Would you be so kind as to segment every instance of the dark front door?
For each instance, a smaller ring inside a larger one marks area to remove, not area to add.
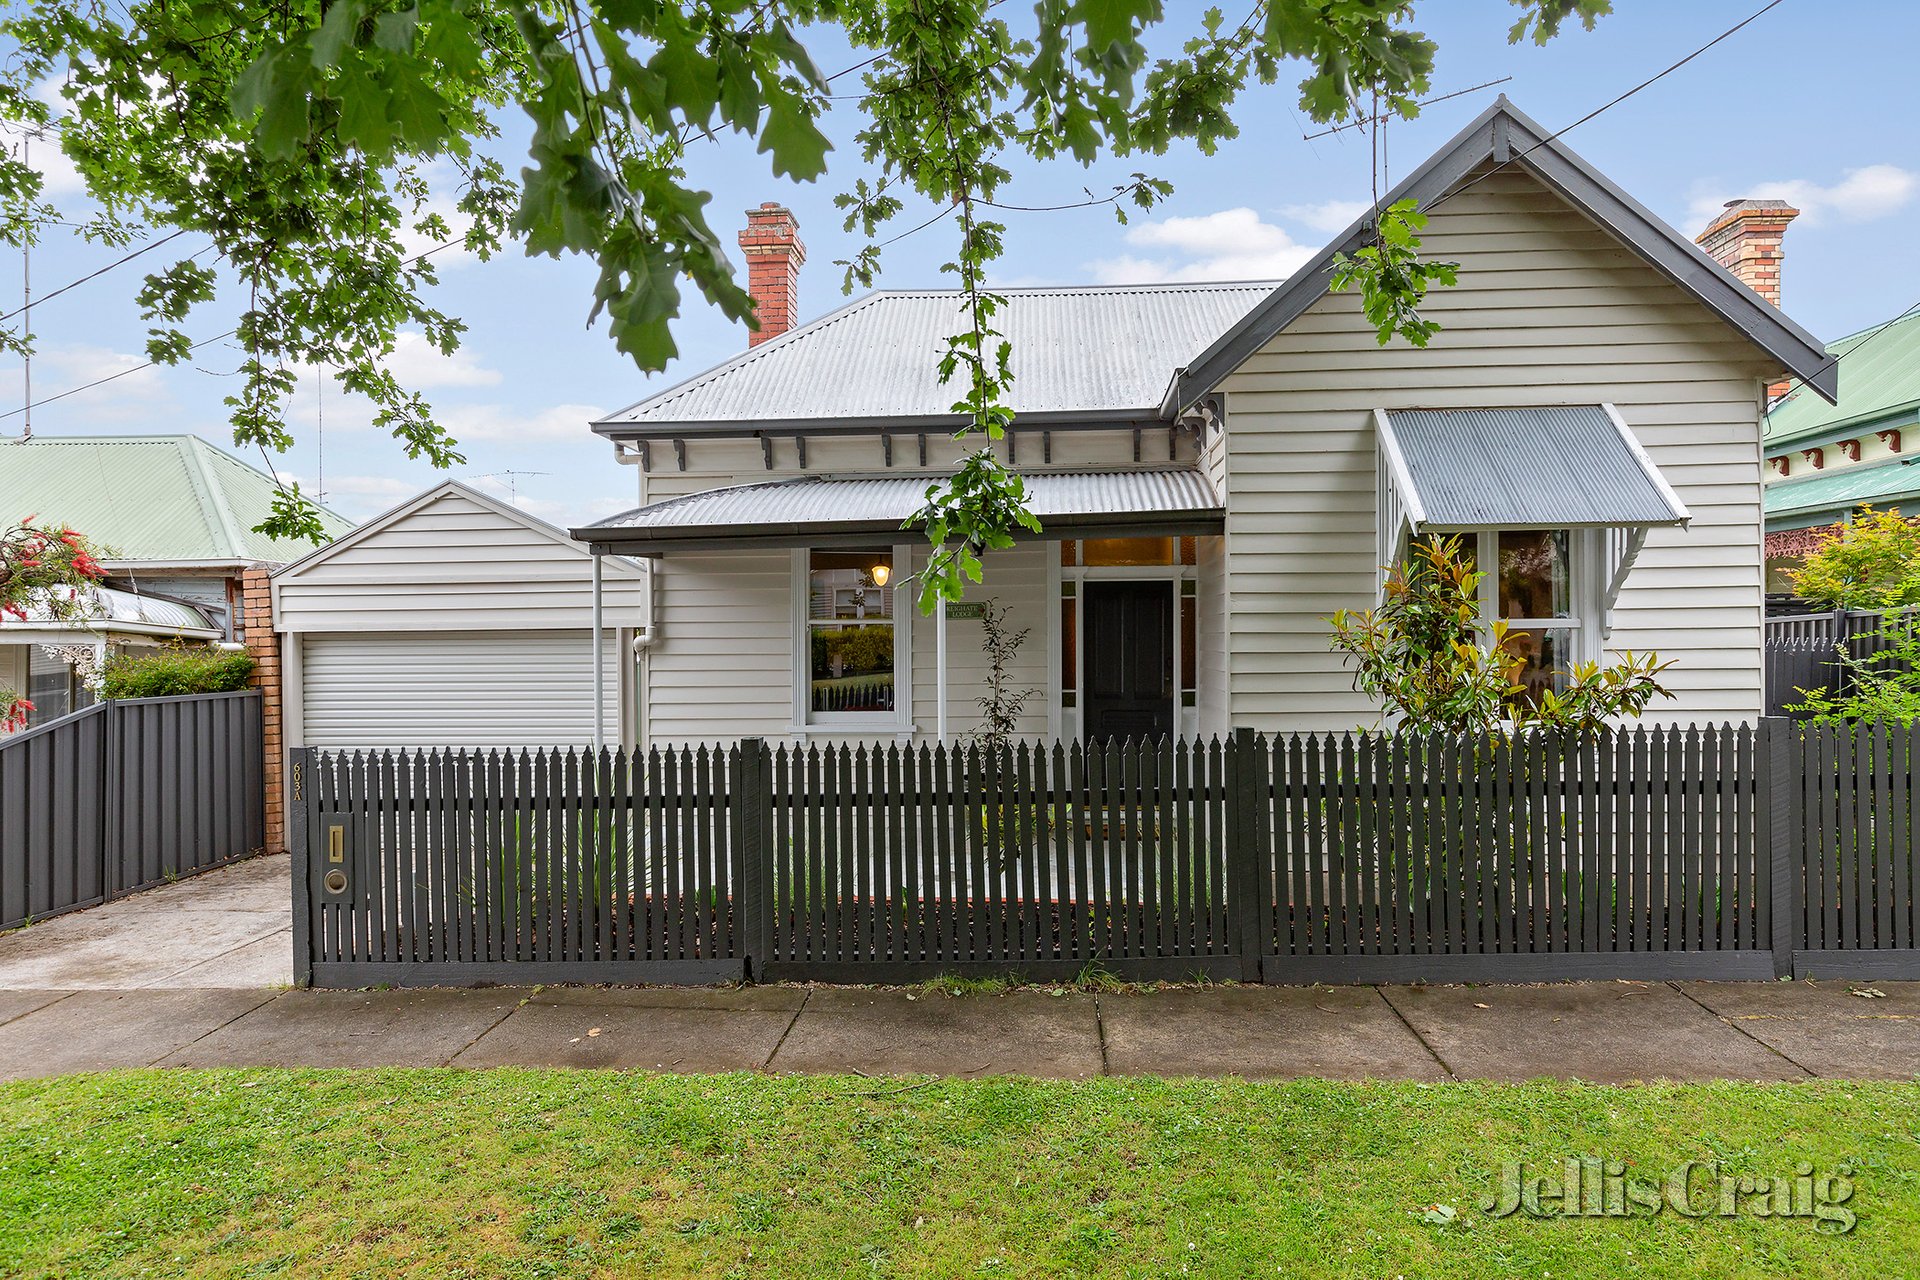
[[[1085,615],[1083,627],[1084,737],[1096,742],[1112,738],[1155,738],[1174,734],[1173,584],[1166,581],[1089,581],[1083,584]]]

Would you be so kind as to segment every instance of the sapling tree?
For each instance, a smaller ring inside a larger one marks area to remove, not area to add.
[[[1627,651],[1613,664],[1579,662],[1563,672],[1563,687],[1530,693],[1518,679],[1527,662],[1503,620],[1481,621],[1478,588],[1485,574],[1465,556],[1459,536],[1437,536],[1415,541],[1406,560],[1386,567],[1381,605],[1366,611],[1339,610],[1331,619],[1333,648],[1352,664],[1354,688],[1381,703],[1384,718],[1398,729],[1454,733],[1501,731],[1508,727],[1553,727],[1587,735],[1616,720],[1637,718],[1655,698],[1673,696],[1658,679],[1671,664]]]
[[[996,599],[988,599],[982,606],[982,650],[988,662],[985,692],[976,701],[982,717],[972,736],[992,753],[1004,752],[1017,737],[1020,718],[1028,702],[1039,692],[1033,688],[1015,689],[1011,666],[1031,632],[1030,626],[1015,630],[1009,625],[1007,609]]]
[[[82,535],[61,524],[39,522],[36,516],[29,516],[0,533],[0,617],[24,620],[36,611],[57,622],[85,618],[94,608],[90,588],[106,575]],[[0,686],[0,731],[11,732],[24,727],[34,706],[20,691]]]

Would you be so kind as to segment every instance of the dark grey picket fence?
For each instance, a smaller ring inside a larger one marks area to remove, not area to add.
[[[1893,648],[1895,641],[1885,633],[1888,621],[1920,626],[1920,611],[1908,609],[1890,613],[1868,610],[1845,610],[1805,614],[1773,615],[1765,619],[1764,656],[1768,714],[1777,716],[1797,714],[1790,709],[1804,702],[1809,690],[1822,690],[1845,694],[1849,681],[1838,655],[1843,651],[1858,660],[1866,661]]]
[[[299,977],[316,985],[499,981],[911,980],[939,973],[1015,972],[1042,979],[1098,968],[1129,978],[1208,976],[1284,982],[1672,977],[1770,978],[1797,971],[1920,976],[1909,731],[1802,731],[1774,719],[1755,727],[1635,728],[1595,739],[1334,735],[1012,748],[734,746],[622,752],[294,752],[291,783]]]
[[[0,929],[93,904],[259,852],[264,844],[261,699],[251,691],[103,702],[0,741]]]

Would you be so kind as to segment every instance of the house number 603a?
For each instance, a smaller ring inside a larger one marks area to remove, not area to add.
[[[291,785],[292,799],[299,802],[303,797],[303,767],[299,764],[293,764],[291,771]]]

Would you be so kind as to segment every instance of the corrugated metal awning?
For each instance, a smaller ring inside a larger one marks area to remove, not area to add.
[[[183,638],[217,638],[221,633],[197,607],[183,601],[97,585],[86,589],[87,599],[78,616],[68,617],[65,610],[55,611],[44,599],[25,605],[26,618],[10,618],[0,621],[0,629],[31,630],[55,629],[112,634],[177,635]],[[74,591],[62,588],[62,594],[70,600]]]
[[[1646,527],[1683,524],[1690,514],[1610,404],[1456,410],[1395,410],[1376,413],[1385,473],[1412,531],[1492,528]]]
[[[761,546],[817,546],[897,535],[905,521],[924,505],[927,489],[942,477],[917,473],[879,476],[818,476],[715,489],[649,505],[570,532],[573,537],[602,548],[643,556],[671,551]],[[1224,510],[1205,475],[1193,468],[1171,467],[1108,472],[1026,473],[1027,506],[1042,521],[1042,538],[1094,535],[1220,533],[1224,527]]]

